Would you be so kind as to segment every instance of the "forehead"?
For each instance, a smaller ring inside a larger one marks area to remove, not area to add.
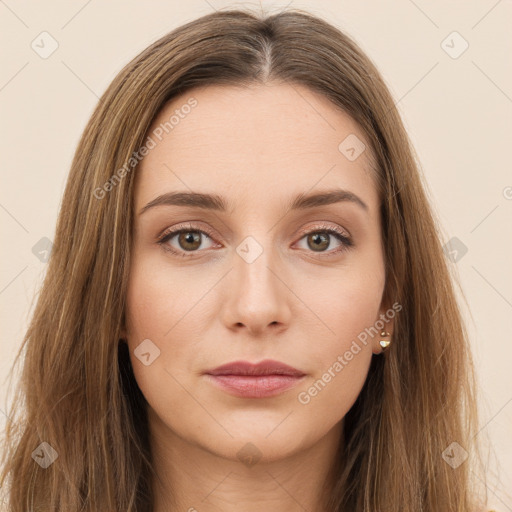
[[[355,121],[323,96],[301,85],[275,84],[243,86],[210,86],[193,89],[167,103],[156,117],[148,133],[154,143],[153,147],[144,157],[137,171],[136,203],[140,203],[169,190],[198,190],[208,192],[231,191],[235,200],[256,196],[267,201],[284,194],[288,196],[316,188],[328,188],[334,186],[348,189],[360,196],[371,206],[378,201],[370,169],[372,155],[364,134]],[[357,158],[353,159],[354,151],[347,153],[351,146],[355,148]]]

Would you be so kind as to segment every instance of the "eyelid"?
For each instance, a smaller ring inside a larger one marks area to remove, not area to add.
[[[175,235],[182,231],[194,231],[201,232],[207,235],[210,239],[215,239],[216,235],[212,229],[206,226],[199,224],[195,223],[199,221],[188,221],[171,226],[166,228],[157,234],[155,238],[155,242],[161,242],[167,235],[171,234]]]
[[[323,230],[328,231],[332,230],[336,232],[347,239],[351,239],[350,233],[346,230],[335,225],[328,224],[324,221],[318,221],[322,223],[321,224],[306,228],[300,228],[298,233],[303,236],[312,233],[312,232],[323,231]]]

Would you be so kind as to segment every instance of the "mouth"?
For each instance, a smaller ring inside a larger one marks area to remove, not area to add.
[[[270,360],[266,360],[256,364],[245,361],[237,361],[223,365],[205,372],[204,375],[210,382],[231,395],[244,398],[260,398],[276,396],[295,386],[305,377],[305,373],[281,362]]]

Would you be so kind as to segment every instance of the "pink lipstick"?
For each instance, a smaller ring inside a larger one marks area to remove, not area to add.
[[[263,398],[277,395],[295,386],[305,375],[305,373],[281,362],[270,360],[265,360],[255,364],[245,361],[235,361],[207,371],[204,373],[212,383],[232,395],[245,398]]]

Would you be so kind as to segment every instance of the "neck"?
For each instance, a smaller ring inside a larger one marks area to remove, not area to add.
[[[149,408],[150,442],[154,468],[159,480],[153,481],[154,503],[153,512],[168,512],[172,510],[181,510],[189,512],[230,512],[234,511],[257,512],[267,509],[279,512],[313,511],[318,512],[327,512],[326,500],[334,483],[334,470],[340,442],[342,421],[314,444],[282,457],[250,458],[250,447],[245,448],[249,457],[237,458],[242,446],[236,446],[233,456],[215,453],[207,448],[182,438],[168,428]]]

